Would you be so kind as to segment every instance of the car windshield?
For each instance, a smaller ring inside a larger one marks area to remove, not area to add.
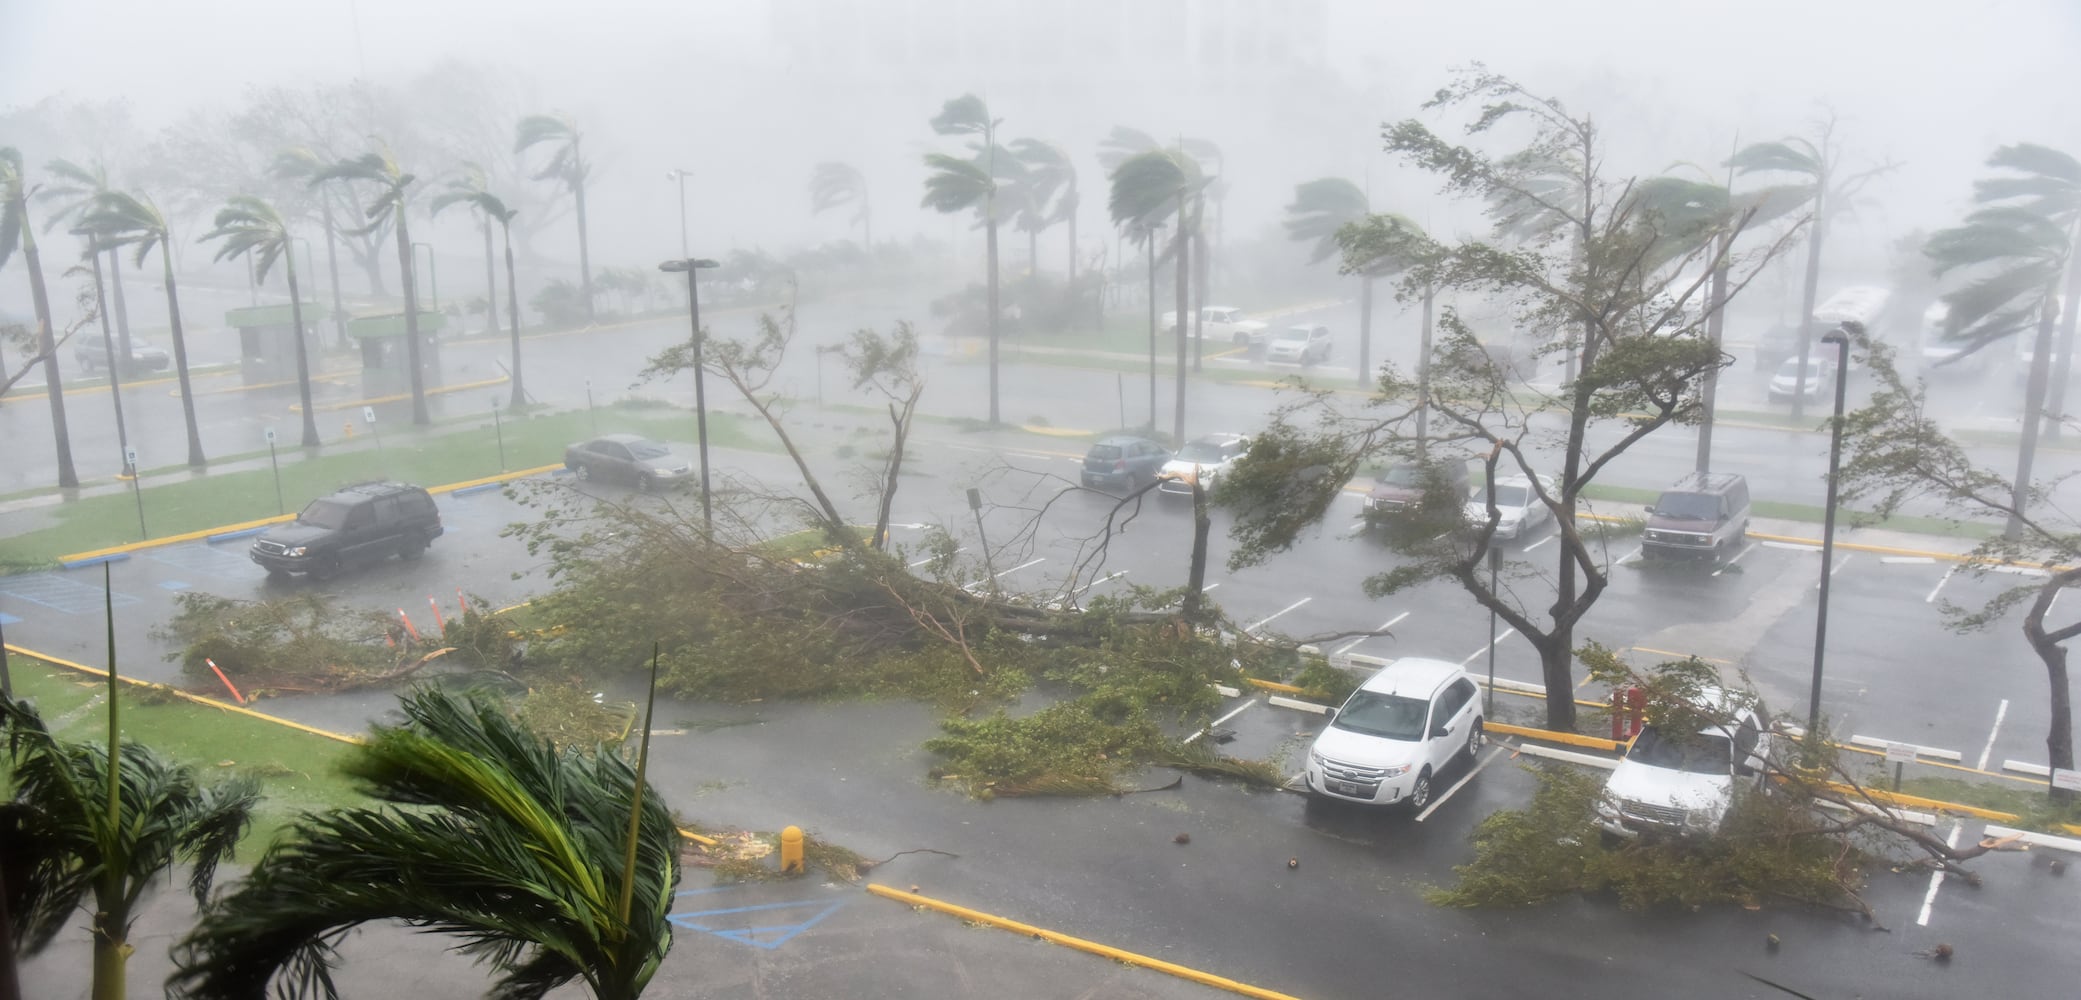
[[[1497,484],[1494,489],[1496,506],[1502,509],[1529,507],[1531,501],[1529,487],[1512,484]],[[1487,488],[1478,488],[1472,492],[1474,500],[1485,506],[1488,492]]]
[[[1672,492],[1663,494],[1657,501],[1654,512],[1658,515],[1675,519],[1694,520],[1716,520],[1719,515],[1719,503],[1716,495]]]
[[[638,439],[627,443],[627,447],[636,459],[653,459],[667,457],[670,451],[662,444],[646,439]]]
[[[1304,329],[1287,329],[1276,334],[1276,340],[1284,342],[1304,343],[1310,338],[1310,332]]]
[[[1122,453],[1119,447],[1111,445],[1094,445],[1086,457],[1101,460],[1113,460],[1119,458]]]
[[[1217,444],[1201,441],[1195,441],[1187,444],[1177,453],[1176,458],[1181,461],[1205,464],[1219,463],[1223,460],[1222,447]]]
[[[1678,770],[1690,773],[1725,775],[1731,772],[1732,743],[1725,735],[1702,733],[1680,743],[1664,739],[1651,724],[1641,730],[1627,754],[1627,759],[1654,767]]]
[[[1425,473],[1422,467],[1414,465],[1398,465],[1389,470],[1380,482],[1383,485],[1408,488],[1417,488],[1424,485]]]
[[[1415,742],[1422,738],[1428,702],[1397,695],[1361,690],[1356,692],[1338,713],[1332,724],[1338,728],[1376,737]]]
[[[1800,365],[1797,358],[1791,358],[1782,363],[1778,373],[1781,377],[1797,377],[1800,373]],[[1823,374],[1827,362],[1809,357],[1806,367],[1806,372],[1809,377],[1817,377]]]
[[[343,528],[352,506],[327,500],[318,500],[311,503],[298,514],[297,523],[328,529]]]

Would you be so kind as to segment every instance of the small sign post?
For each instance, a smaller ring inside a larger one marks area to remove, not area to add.
[[[495,395],[491,401],[491,406],[497,442],[499,461],[499,471],[502,473],[506,471],[507,466],[503,448],[503,440],[502,425],[499,413],[499,398]]]
[[[376,413],[372,405],[364,405],[362,409],[363,420],[368,426],[375,439],[378,451],[380,456],[383,450],[379,431],[377,427]]]
[[[131,481],[138,512],[141,539],[149,539],[141,493],[141,469],[139,465],[138,452],[136,446],[124,446],[124,457],[126,465],[132,470]]]
[[[1886,762],[1894,764],[1893,791],[1899,793],[1905,764],[1916,762],[1919,749],[1913,745],[1901,743],[1888,743],[1885,755]]]
[[[283,495],[279,471],[276,446],[277,434],[274,426],[268,425],[264,430],[264,437],[269,449],[271,469],[278,503],[278,514],[286,514],[286,506]]]

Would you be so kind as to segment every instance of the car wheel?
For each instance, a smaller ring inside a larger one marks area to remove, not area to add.
[[[407,560],[416,560],[424,554],[428,547],[428,540],[422,536],[407,537],[399,542],[398,553],[401,558]]]
[[[574,471],[577,479],[584,481],[589,481],[592,477],[591,466],[581,463],[575,467]]]
[[[337,555],[320,557],[307,572],[310,579],[320,581],[328,580],[337,576],[341,569],[341,564]]]
[[[1431,771],[1427,766],[1419,774],[1407,800],[1409,807],[1414,810],[1420,810],[1429,804],[1431,793]]]
[[[1233,342],[1236,346],[1248,348],[1251,344],[1250,338],[1247,333],[1238,333],[1233,336]]]
[[[1606,850],[1617,850],[1626,846],[1628,842],[1625,838],[1606,830],[1600,830],[1600,846]]]
[[[288,571],[270,567],[267,571],[267,580],[274,583],[280,583],[289,579],[291,575]]]
[[[1483,740],[1483,724],[1480,718],[1476,716],[1471,726],[1465,748],[1466,757],[1471,763],[1477,756]]]
[[[95,368],[95,363],[91,356],[82,356],[78,358],[83,372],[88,373],[94,372]]]
[[[636,485],[639,490],[643,492],[651,492],[655,486],[655,482],[652,476],[648,473],[640,473],[636,479]]]

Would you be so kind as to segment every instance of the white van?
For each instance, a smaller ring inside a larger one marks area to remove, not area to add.
[[[1918,340],[1922,374],[1936,377],[1973,375],[1984,371],[1990,351],[1984,348],[1968,354],[1964,352],[1965,342],[1945,339],[1945,327],[1950,307],[1938,300],[1924,311],[1919,329]]]
[[[1874,286],[1849,286],[1839,290],[1815,308],[1814,316],[1815,326],[1828,331],[1845,322],[1859,323],[1870,339],[1876,341],[1885,339],[1882,322],[1891,295],[1887,289]],[[1853,371],[1862,369],[1862,358],[1853,346],[1849,361],[1849,369]],[[1817,344],[1815,347],[1833,352],[1835,348]]]

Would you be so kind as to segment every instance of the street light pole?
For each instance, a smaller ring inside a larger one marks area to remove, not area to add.
[[[1151,222],[1146,230],[1148,269],[1149,327],[1148,351],[1149,355],[1148,375],[1149,381],[1149,428],[1153,432],[1156,425],[1157,414],[1156,405],[1156,381],[1157,377],[1156,354],[1157,320],[1155,292],[1155,248],[1158,233],[1164,226],[1159,222]],[[1184,317],[1180,316],[1181,336]]]
[[[416,252],[418,248],[425,247],[428,266],[429,288],[432,308],[437,314],[440,310],[436,263],[434,257],[434,249],[430,243],[420,242],[413,242],[415,267],[417,260]]]
[[[1835,525],[1843,422],[1846,397],[1846,374],[1851,337],[1863,335],[1863,327],[1853,321],[1846,321],[1822,337],[1822,342],[1837,345],[1838,361],[1835,373],[1834,404],[1825,507],[1816,631],[1807,736],[1810,748],[1818,738],[1821,714],[1820,708]]]
[[[689,258],[687,217],[685,181],[692,173],[682,168],[672,168],[666,172],[666,178],[676,182],[678,187],[680,227],[681,231],[682,259]]]
[[[661,262],[660,270],[669,273],[685,272],[687,276],[692,330],[692,345],[697,426],[699,470],[704,533],[712,539],[712,505],[709,466],[702,351],[703,336],[699,323],[697,281],[697,270],[720,266],[715,260],[691,257]]]

